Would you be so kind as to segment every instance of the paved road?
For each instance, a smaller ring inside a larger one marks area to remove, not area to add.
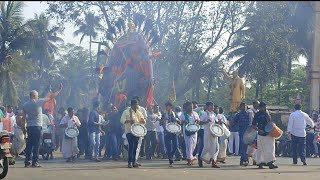
[[[274,170],[266,169],[259,170],[256,166],[240,167],[239,164],[239,157],[229,157],[226,164],[221,164],[221,169],[212,169],[207,163],[204,168],[198,168],[197,166],[189,167],[187,166],[185,161],[176,162],[175,167],[169,169],[167,160],[154,160],[150,161],[146,160],[140,160],[143,166],[138,169],[126,169],[126,161],[117,161],[89,162],[88,160],[80,159],[73,163],[67,163],[62,159],[60,154],[57,154],[58,157],[54,160],[44,161],[40,161],[42,168],[24,168],[23,160],[19,158],[14,166],[10,166],[8,175],[5,179],[12,180],[19,180],[24,179],[31,180],[60,180],[58,179],[75,180],[107,180],[124,180],[128,179],[133,180],[167,180],[174,179],[188,180],[225,179],[229,180],[254,179],[279,180],[288,179],[292,180],[315,179],[319,180],[320,174],[320,158],[307,158],[308,166],[296,165],[291,165],[292,160],[289,158],[278,158],[276,164],[279,165],[279,169]]]

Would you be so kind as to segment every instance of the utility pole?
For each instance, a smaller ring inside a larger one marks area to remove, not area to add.
[[[311,82],[310,103],[310,109],[311,113],[315,111],[319,113],[319,107],[320,97],[319,93],[320,89],[320,27],[320,3],[319,1],[315,1],[313,2],[314,12],[315,10],[314,17],[315,24],[314,27],[314,35],[313,52],[313,56],[311,65],[310,78]]]

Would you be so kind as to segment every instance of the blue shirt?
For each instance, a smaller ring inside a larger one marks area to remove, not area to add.
[[[240,111],[242,112],[237,113],[234,119],[235,126],[238,128],[239,132],[244,132],[250,125],[249,113],[245,111]]]
[[[161,117],[162,122],[164,119],[168,119],[168,123],[171,123],[175,121],[175,118],[178,118],[179,119],[178,115],[174,112],[172,111],[170,114],[166,111],[162,113],[162,119]],[[164,124],[163,127],[166,133],[166,128]]]
[[[94,110],[90,112],[88,123],[88,129],[89,133],[93,133],[94,132],[99,133],[100,131],[99,125],[95,125],[94,122],[98,123],[99,121],[99,113],[95,110]]]

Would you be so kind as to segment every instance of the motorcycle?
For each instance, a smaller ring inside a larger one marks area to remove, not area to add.
[[[13,159],[11,158],[13,157],[10,152],[11,147],[10,142],[10,133],[6,131],[2,131],[1,133],[0,131],[0,167],[2,170],[2,172],[0,174],[0,179],[1,179],[5,178],[8,172],[9,164],[9,159]]]
[[[41,154],[43,159],[46,160],[48,160],[50,155],[52,154],[53,150],[52,134],[50,133],[43,133],[43,136],[41,145],[40,150],[40,154]]]

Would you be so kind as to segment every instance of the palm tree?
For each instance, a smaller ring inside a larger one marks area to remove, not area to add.
[[[56,44],[59,43],[63,42],[63,41],[60,37],[56,36],[60,29],[59,27],[54,27],[50,28],[49,23],[50,19],[43,13],[39,15],[35,14],[35,15],[34,19],[28,21],[26,24],[28,28],[29,32],[33,34],[32,44],[32,48],[30,50],[29,55],[33,61],[35,61],[40,64],[39,65],[39,76],[41,79],[42,75],[44,66],[48,66],[51,65],[52,61],[54,58],[54,56],[58,49]]]
[[[102,26],[100,24],[100,18],[92,13],[91,12],[85,15],[85,20],[79,24],[78,28],[79,29],[74,32],[74,36],[78,36],[78,35],[82,34],[81,38],[80,39],[80,45],[83,40],[85,36],[89,36],[89,49],[90,53],[91,69],[91,78],[93,78],[93,63],[91,47],[93,38],[94,39],[96,39],[97,35],[97,31],[102,30]]]
[[[12,74],[14,63],[20,63],[13,58],[17,57],[13,54],[17,53],[17,50],[22,50],[27,44],[27,35],[24,30],[24,26],[22,24],[23,17],[22,16],[22,10],[25,3],[18,1],[1,1],[0,4],[0,78],[0,101],[5,100],[4,104],[5,103],[9,103],[12,105],[17,105],[17,101],[18,101],[16,88],[14,83],[12,79]]]

